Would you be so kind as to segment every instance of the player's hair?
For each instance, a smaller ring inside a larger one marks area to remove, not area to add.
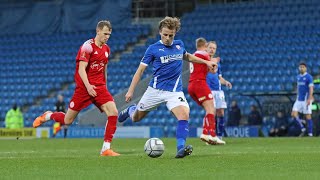
[[[302,65],[306,67],[307,67],[307,64],[305,62],[301,62],[300,61],[299,66]]]
[[[197,38],[196,41],[196,48],[205,47],[206,47],[207,42],[206,39],[205,39],[201,37],[199,38]]]
[[[181,26],[180,19],[176,17],[169,17],[167,16],[159,22],[159,30],[163,30],[161,29],[165,27],[171,30],[174,30],[172,29],[176,30],[177,33],[180,30]]]
[[[108,30],[112,30],[112,27],[110,21],[106,20],[102,20],[100,21],[99,21],[96,28],[101,30],[106,26],[110,29]]]
[[[207,46],[211,43],[217,45],[216,41],[209,41],[207,44]]]

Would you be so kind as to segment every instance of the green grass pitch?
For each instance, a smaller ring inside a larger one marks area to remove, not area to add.
[[[143,150],[144,144],[147,139],[114,139],[113,145],[113,149],[122,155],[118,157],[100,157],[99,152],[102,145],[102,139],[37,139],[29,140],[25,139],[15,140],[0,140],[0,179],[87,179],[91,180],[100,179],[174,179],[192,179],[196,180],[201,179],[283,179],[320,179],[320,142],[319,138],[225,138],[227,145],[223,146],[207,146],[198,139],[192,138],[188,139],[188,144],[192,144],[194,148],[193,154],[183,159],[174,159],[176,150],[174,138],[163,138],[166,149],[164,154],[160,157],[154,159],[147,156]]]

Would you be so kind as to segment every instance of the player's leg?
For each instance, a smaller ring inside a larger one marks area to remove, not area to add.
[[[307,107],[306,103],[307,104],[305,101],[304,111],[303,109],[303,114],[305,115],[307,126],[307,130],[308,136],[312,137],[313,135],[313,128],[312,113],[312,101]]]
[[[225,122],[224,119],[224,109],[228,108],[225,100],[224,92],[222,91],[215,91],[214,99],[216,106],[215,105],[216,110],[217,128],[217,135],[221,140],[225,130],[224,127]]]
[[[201,135],[201,139],[212,145],[219,144],[223,145],[225,142],[219,139],[216,134],[216,130],[215,117],[213,113],[214,112],[213,99],[210,99],[203,101],[202,105],[206,112],[205,120],[203,120],[209,122],[209,130],[210,134],[209,135],[209,139],[206,139],[207,136],[204,134]]]
[[[100,106],[100,109],[107,115],[108,119],[105,127],[104,140],[103,146],[101,150],[101,156],[118,156],[121,155],[115,152],[111,149],[111,144],[112,140],[117,128],[116,126],[118,117],[118,112],[116,106],[116,104],[112,101],[110,101]]]
[[[307,130],[308,136],[312,137],[313,135],[313,123],[311,114],[307,114],[305,115],[307,124]]]
[[[300,126],[301,132],[300,136],[304,135],[304,133],[306,129],[305,129],[301,119],[299,117],[299,112],[303,112],[304,108],[304,104],[305,105],[303,101],[295,101],[294,105],[293,106],[291,115],[294,121]]]
[[[159,96],[159,92],[162,90],[155,89],[150,87],[148,87],[146,91],[140,100],[137,106],[136,104],[131,105],[125,109],[120,112],[119,115],[118,121],[120,122],[124,122],[126,120],[130,117],[133,122],[138,122],[142,120],[150,111],[154,109],[162,103],[164,102],[163,98]]]
[[[76,89],[73,96],[71,100],[70,99],[69,107],[66,114],[62,112],[54,112],[48,111],[43,114],[35,119],[33,123],[33,127],[37,127],[46,122],[50,120],[53,120],[60,123],[60,125],[68,125],[72,124],[72,123],[78,114],[80,110],[86,107],[91,104],[91,102],[90,98],[91,98],[86,91],[87,90],[77,89],[76,87]]]
[[[177,119],[178,120],[177,125],[176,131],[177,151],[176,158],[184,158],[184,157],[189,155],[192,153],[193,149],[191,145],[186,145],[186,140],[189,133],[189,122],[188,124],[190,110],[189,106],[183,92],[166,92],[161,95],[165,99],[168,110],[170,110]]]
[[[142,120],[150,111],[142,111],[138,110],[137,105],[135,104],[129,106],[119,113],[119,117],[118,121],[120,122],[123,122],[129,118],[134,122],[138,122]]]
[[[204,118],[203,119],[203,131],[200,137],[201,139],[202,140],[211,144],[212,143],[210,140],[210,135],[213,137],[217,136],[216,135],[215,118],[213,113],[214,111],[213,101],[211,98],[210,100],[206,100],[202,102],[201,106],[205,109],[206,113]]]
[[[33,123],[33,127],[35,128],[46,122],[50,120],[54,120],[55,122],[59,122],[61,126],[62,125],[68,125],[72,124],[72,123],[76,117],[79,112],[80,111],[76,111],[69,108],[66,114],[62,112],[55,112],[47,111],[43,114],[35,119]]]
[[[208,96],[209,93],[210,95],[211,93],[208,87],[206,88],[202,88],[206,86],[206,82],[205,82],[201,84],[201,82],[198,82],[194,83],[189,83],[188,90],[188,92],[191,97],[198,105],[203,107],[205,110],[206,108],[206,114],[204,118],[203,119],[203,130],[201,136],[200,134],[200,139],[205,142],[210,143],[211,136],[210,135],[210,127],[213,129],[211,126],[216,122],[211,122],[214,120],[214,116],[213,114],[214,110],[208,108],[214,105],[209,106],[209,104],[205,105],[205,107],[204,107],[203,102],[209,99],[212,100],[213,98],[211,94],[210,98]],[[208,114],[209,112],[209,116]]]
[[[220,139],[222,139],[224,132],[224,128],[225,124],[224,119],[224,110],[222,107],[221,109],[217,109],[216,111],[217,117],[217,134]]]
[[[178,121],[177,124],[176,133],[177,147],[177,151],[176,158],[183,158],[186,156],[191,154],[193,150],[192,145],[186,145],[186,140],[189,133],[189,126],[188,122],[189,116],[189,108],[185,106],[179,106],[174,108],[170,111],[174,114]]]

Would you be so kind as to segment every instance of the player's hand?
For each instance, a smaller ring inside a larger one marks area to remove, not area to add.
[[[88,84],[87,88],[86,86],[88,94],[93,97],[96,97],[97,95],[96,91],[93,89],[96,89],[96,86],[90,84],[89,86]]]
[[[230,89],[232,89],[232,84],[228,81],[226,81],[226,86]]]
[[[311,104],[312,100],[313,99],[308,99],[306,103],[306,106],[309,106]]]
[[[206,61],[206,63],[209,69],[210,70],[215,71],[213,70],[217,67],[217,63],[212,61]]]
[[[133,93],[128,91],[125,96],[125,101],[127,102],[131,101],[133,94]]]

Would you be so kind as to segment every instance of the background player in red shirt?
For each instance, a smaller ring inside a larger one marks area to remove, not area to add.
[[[110,146],[116,129],[118,113],[113,97],[106,88],[106,77],[105,75],[108,62],[108,58],[110,54],[110,49],[106,42],[110,38],[112,27],[110,21],[99,21],[96,28],[96,34],[95,38],[86,41],[80,48],[76,57],[76,69],[74,77],[76,84],[76,88],[73,96],[69,104],[69,107],[66,114],[62,112],[54,112],[48,111],[35,119],[33,123],[33,127],[36,128],[47,121],[52,120],[58,122],[62,125],[71,125],[80,111],[92,103],[96,105],[100,110],[102,112],[106,113],[108,120],[106,125],[103,146],[101,152],[101,156],[116,156],[121,155],[111,150]]]
[[[202,106],[206,110],[206,114],[203,120],[203,132],[200,137],[202,141],[204,141],[210,144],[225,144],[225,142],[219,139],[216,134],[216,130],[214,112],[213,97],[210,89],[207,84],[206,79],[207,74],[209,70],[206,65],[193,63],[191,61],[190,66],[190,77],[189,82],[188,91],[193,100],[196,101],[198,105]],[[207,41],[203,38],[198,38],[196,41],[196,46],[197,50],[194,55],[205,60],[210,61],[210,56],[206,51],[206,47]],[[213,72],[215,71],[210,71]]]

